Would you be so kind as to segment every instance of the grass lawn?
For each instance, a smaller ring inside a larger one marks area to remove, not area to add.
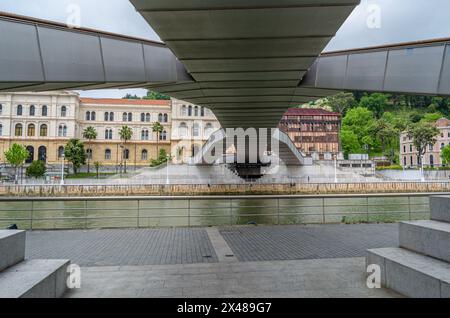
[[[82,179],[97,178],[97,174],[95,173],[76,173],[78,174],[73,174],[66,176],[66,179]],[[103,178],[113,175],[117,174],[115,173],[99,173],[99,177],[100,179]]]

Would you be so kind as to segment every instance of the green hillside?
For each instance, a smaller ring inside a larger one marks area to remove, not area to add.
[[[306,106],[325,108],[342,114],[343,120],[341,135],[342,146],[346,156],[350,153],[367,153],[371,156],[387,156],[393,163],[398,164],[400,143],[400,132],[408,130],[409,131],[428,125],[443,117],[448,117],[450,113],[450,99],[446,98],[426,96],[404,95],[353,92],[355,93],[340,93],[334,96],[311,103]]]

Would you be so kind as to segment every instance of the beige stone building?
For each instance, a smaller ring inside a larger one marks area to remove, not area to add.
[[[450,120],[443,118],[436,121],[436,126],[441,133],[436,137],[437,141],[434,145],[429,145],[424,156],[423,161],[424,165],[430,167],[437,167],[442,165],[441,155],[441,151],[445,146],[450,145]],[[420,167],[421,163],[420,158],[418,152],[413,143],[413,139],[409,137],[406,133],[402,133],[400,137],[400,159],[402,167],[407,168],[415,168]]]
[[[206,108],[188,103],[177,99],[172,99],[172,133],[171,137],[172,143],[172,152],[173,162],[178,164],[187,163],[194,157],[213,133],[221,128],[220,124],[212,111]]]
[[[165,149],[170,154],[171,142],[170,138],[171,132],[171,102],[159,100],[139,100],[105,99],[81,98],[79,107],[78,132],[77,138],[83,139],[83,131],[90,126],[94,127],[98,134],[97,139],[91,142],[84,140],[86,149],[93,162],[97,161],[105,165],[119,166],[126,160],[128,165],[137,166],[148,166],[151,159],[157,158],[159,149]],[[132,139],[125,144],[120,138],[119,131],[124,125],[131,128],[133,132]],[[164,130],[159,136],[152,130],[153,124],[158,121],[163,125]]]
[[[5,163],[4,152],[14,143],[18,143],[24,145],[30,153],[30,157],[28,163],[39,159],[51,163],[59,162],[58,158],[61,154],[58,150],[66,144],[69,139],[75,137],[78,133],[77,124],[79,101],[79,97],[76,93],[66,92],[49,92],[45,93],[0,93],[0,162]]]
[[[54,92],[41,93],[0,93],[0,162],[5,163],[4,152],[14,143],[22,144],[27,148],[31,155],[27,163],[41,159],[51,166],[61,163],[64,147],[71,138],[81,139],[85,144],[85,148],[92,162],[98,161],[104,166],[118,167],[126,160],[128,166],[148,166],[151,159],[157,158],[158,150],[164,149],[173,156],[173,163],[188,163],[191,157],[200,149],[214,131],[220,129],[220,125],[213,113],[208,109],[177,100],[139,100],[80,98],[76,92]],[[133,132],[132,139],[124,144],[119,135],[119,131],[124,126],[129,126]],[[83,131],[90,126],[94,127],[98,137],[92,141],[84,140]],[[154,122],[159,122],[165,127],[159,138],[153,130]]]

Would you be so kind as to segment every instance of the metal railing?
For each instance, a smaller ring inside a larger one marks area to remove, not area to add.
[[[275,225],[302,224],[395,222],[408,220],[429,219],[430,215],[429,198],[430,194],[377,194],[372,195],[341,195],[301,196],[215,196],[193,197],[130,197],[74,198],[0,198],[0,229],[14,223],[22,229],[35,230],[64,229],[134,228],[168,227],[219,226],[255,224]]]

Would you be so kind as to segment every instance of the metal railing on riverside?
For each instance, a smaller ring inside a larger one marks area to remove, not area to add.
[[[395,222],[409,220],[430,219],[429,194],[377,194],[371,195],[273,196],[216,196],[194,197],[130,197],[74,198],[0,198],[0,229],[12,224],[17,224],[20,229],[37,230],[64,229],[136,228],[169,227],[220,226],[255,224],[274,225],[303,224]]]

